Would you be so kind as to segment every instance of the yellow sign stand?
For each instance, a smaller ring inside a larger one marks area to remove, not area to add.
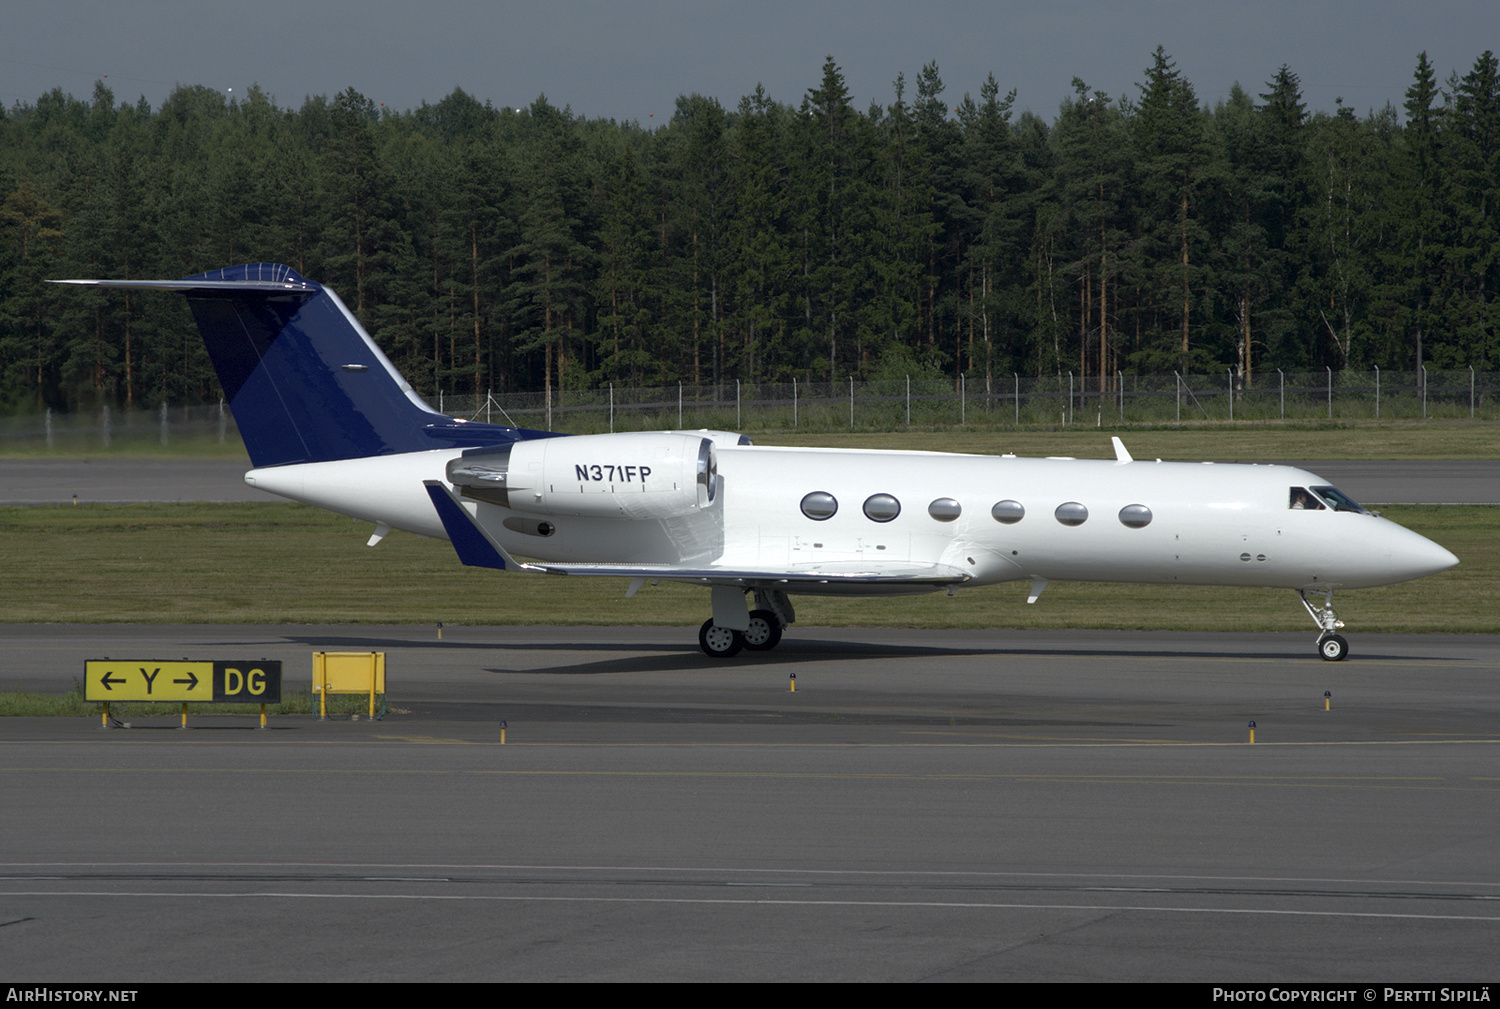
[[[369,694],[369,717],[375,718],[375,695],[386,693],[386,654],[382,652],[314,652],[313,657],[313,692],[319,696],[320,720],[327,720],[326,705],[327,695],[331,693]]]

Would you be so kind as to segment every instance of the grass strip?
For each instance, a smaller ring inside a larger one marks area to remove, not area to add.
[[[1119,436],[1136,459],[1248,461],[1426,459],[1430,460],[1500,459],[1500,423],[1406,422],[1250,423],[1208,423],[1173,425],[1074,426],[1066,428],[969,429],[964,428],[882,432],[751,432],[757,444],[814,447],[920,450],[985,454],[1014,453],[1021,456],[1065,456],[1107,459],[1114,458],[1110,437]]]
[[[833,428],[744,429],[759,444],[934,451],[991,454],[1010,452],[1025,456],[1067,455],[1082,458],[1113,458],[1110,435],[1119,435],[1135,457],[1187,460],[1270,461],[1301,459],[1422,459],[1445,460],[1500,458],[1500,423],[1462,420],[1196,422],[1192,423],[1116,424],[1039,427],[986,423],[982,417],[969,425],[899,427],[881,430]],[[166,447],[148,440],[121,441],[108,450],[81,440],[59,442],[50,450],[40,442],[0,439],[0,459],[59,459],[144,458],[170,460],[202,459],[240,459],[250,463],[241,442],[234,435],[222,443],[207,437],[174,441]]]
[[[100,716],[102,703],[86,701],[82,682],[75,680],[74,690],[62,695],[30,693],[20,691],[0,692],[0,717]],[[180,717],[179,703],[149,703],[111,702],[111,717],[122,719],[132,717]],[[267,705],[267,715],[317,715],[319,710],[317,697],[307,689],[284,694],[281,703]],[[189,718],[201,715],[233,715],[260,716],[259,704],[190,703]],[[366,714],[369,709],[369,696],[334,694],[329,697],[328,713],[332,715]]]

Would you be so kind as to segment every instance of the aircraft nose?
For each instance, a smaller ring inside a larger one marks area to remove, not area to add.
[[[1425,577],[1447,570],[1459,564],[1459,559],[1452,552],[1421,535],[1399,526],[1392,528],[1390,560],[1392,566],[1404,580]]]

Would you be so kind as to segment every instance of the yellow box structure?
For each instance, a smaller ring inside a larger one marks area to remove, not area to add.
[[[386,693],[386,654],[382,652],[314,652],[313,657],[313,691],[319,698],[320,718],[326,718],[326,698],[329,693],[369,694],[369,714],[372,719],[375,715],[375,697]]]

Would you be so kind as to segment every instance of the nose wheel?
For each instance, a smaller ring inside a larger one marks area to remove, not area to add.
[[[1343,621],[1337,619],[1331,604],[1332,590],[1325,590],[1317,593],[1323,596],[1323,604],[1320,608],[1310,601],[1306,590],[1299,590],[1298,594],[1306,610],[1321,630],[1317,643],[1317,649],[1320,657],[1327,661],[1342,661],[1348,656],[1349,648],[1347,640],[1336,631],[1344,627]]]

